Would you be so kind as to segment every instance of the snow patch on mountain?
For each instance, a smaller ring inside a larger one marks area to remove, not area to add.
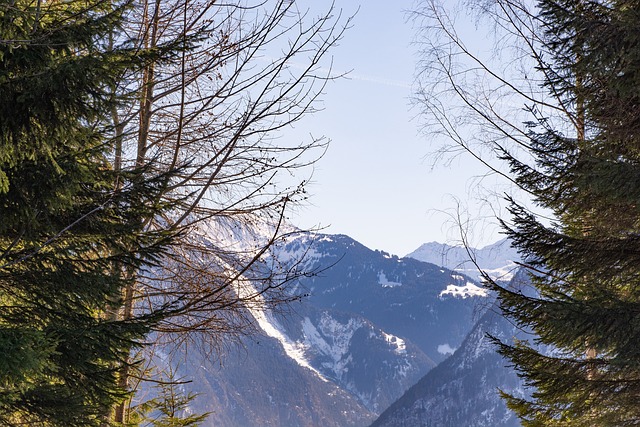
[[[262,220],[256,220],[250,223],[235,218],[223,217],[215,217],[202,221],[198,221],[194,228],[194,236],[199,236],[199,239],[209,247],[213,247],[230,252],[240,253],[244,253],[248,256],[251,254],[255,255],[266,245],[274,239],[278,239],[298,232],[297,228],[289,224],[282,224],[276,221]]]
[[[323,253],[316,250],[312,246],[296,245],[297,246],[280,248],[275,251],[278,262],[282,265],[291,265],[302,262],[304,266],[312,265],[316,263],[318,259],[321,259],[324,255]]]
[[[383,287],[395,287],[402,286],[402,283],[388,280],[384,272],[379,270],[378,275],[378,283]]]
[[[331,237],[324,235],[319,236],[312,233],[298,233],[293,236],[289,236],[278,242],[272,247],[271,251],[277,261],[281,265],[293,266],[291,265],[302,263],[299,267],[303,268],[314,265],[319,259],[326,255],[315,248],[316,244],[320,242],[332,242]]]
[[[439,297],[441,298],[446,295],[450,295],[454,297],[460,297],[464,299],[468,297],[486,297],[488,294],[487,290],[480,287],[471,282],[467,282],[464,286],[462,286],[451,284],[447,285],[446,289],[440,292]]]
[[[348,355],[350,344],[354,334],[363,325],[363,321],[352,318],[345,324],[340,323],[332,317],[325,311],[322,315],[317,328],[309,318],[305,317],[302,324],[304,338],[302,342],[298,343],[299,347],[316,352],[318,354],[328,357],[331,361],[322,363],[322,367],[330,372],[334,378],[340,380],[346,371],[346,366],[352,361],[350,355]]]
[[[276,320],[268,313],[261,309],[252,308],[250,311],[260,327],[267,335],[279,341],[283,348],[286,355],[292,359],[301,366],[310,370],[313,372],[325,382],[329,381],[305,359],[305,354],[306,347],[298,342],[294,342],[287,337],[281,330]]]
[[[438,345],[437,349],[438,353],[445,355],[450,355],[454,353],[456,349],[451,347],[448,343],[443,344],[439,345]]]
[[[258,324],[259,327],[263,330],[266,335],[275,339],[281,344],[286,355],[296,362],[300,366],[308,369],[315,373],[319,378],[325,382],[329,382],[322,374],[311,365],[305,357],[305,353],[306,347],[301,343],[292,341],[282,330],[283,329],[269,311],[264,308],[264,303],[263,299],[249,282],[238,284],[237,291],[239,298],[249,299],[250,297],[256,302],[253,304],[247,304],[246,307]]]
[[[383,332],[385,331],[380,331],[382,334],[385,340],[390,346],[395,347],[393,351],[397,354],[400,355],[406,354],[406,345],[404,340],[394,335]]]

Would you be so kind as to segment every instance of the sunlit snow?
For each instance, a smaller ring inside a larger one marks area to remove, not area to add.
[[[297,363],[301,366],[307,368],[317,374],[323,381],[328,382],[328,381],[321,373],[311,366],[304,356],[305,346],[300,343],[294,343],[278,329],[276,321],[267,313],[263,310],[252,309],[251,312],[261,328],[267,335],[279,341],[283,347],[286,354]]]
[[[448,285],[446,289],[440,292],[439,297],[446,295],[451,295],[451,296],[464,298],[476,296],[485,297],[488,295],[487,290],[480,287],[476,285],[471,282],[467,282],[464,286],[460,286],[452,284]]]
[[[397,282],[389,281],[383,271],[379,271],[378,276],[378,283],[383,287],[393,287],[402,286],[402,283]]]
[[[387,343],[393,346],[395,346],[394,352],[397,354],[405,354],[406,352],[406,345],[404,340],[398,337],[391,334],[388,334],[382,331],[381,331]]]
[[[330,237],[322,235],[319,236],[313,233],[300,233],[292,237],[287,238],[282,242],[278,242],[273,248],[279,263],[286,265],[302,262],[306,265],[312,265],[320,258],[325,255],[314,248],[315,243],[326,241],[330,242],[332,241]]]
[[[321,373],[311,366],[304,356],[306,347],[301,343],[293,342],[281,331],[278,323],[268,311],[257,305],[252,304],[247,306],[250,312],[266,335],[275,339],[280,342],[287,356],[294,360],[297,364],[310,370],[316,374],[324,381],[329,382]],[[237,291],[240,297],[247,297],[256,291],[250,284],[246,283],[242,286],[239,286]],[[262,296],[254,296],[255,299],[260,300]]]

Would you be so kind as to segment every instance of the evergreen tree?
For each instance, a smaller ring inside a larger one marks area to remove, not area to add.
[[[207,417],[209,413],[197,414],[190,407],[199,394],[184,391],[189,382],[176,378],[176,374],[169,365],[166,371],[159,375],[157,382],[151,391],[154,397],[132,408],[129,422],[144,427],[198,427]]]
[[[155,202],[164,177],[150,177],[142,170],[119,171],[118,178],[107,159],[113,150],[106,118],[118,100],[109,92],[124,69],[142,66],[146,55],[123,46],[113,49],[103,42],[116,33],[127,4],[114,1],[44,1],[18,0],[0,3],[0,349],[0,425],[87,426],[104,424],[113,405],[127,396],[118,379],[119,370],[126,368],[130,351],[162,313],[120,321],[112,314],[120,309],[121,291],[128,283],[122,269],[150,267],[172,237],[144,231],[138,218],[154,215],[166,208]]]
[[[522,342],[515,346],[500,344],[500,351],[512,361],[520,374],[535,389],[530,399],[508,397],[509,404],[521,417],[525,426],[622,426],[640,424],[640,292],[638,238],[640,230],[639,179],[640,175],[640,80],[640,37],[640,3],[632,1],[602,2],[598,1],[544,0],[539,3],[546,53],[551,62],[542,70],[547,77],[545,85],[549,91],[560,94],[571,111],[570,120],[576,131],[572,135],[551,126],[546,117],[538,117],[530,130],[530,151],[537,163],[531,167],[505,151],[503,157],[509,162],[517,183],[533,195],[537,204],[554,212],[555,222],[549,226],[512,200],[513,226],[505,226],[515,245],[527,259],[536,291],[527,293],[494,285],[504,311],[521,325],[536,333],[535,343]],[[541,352],[539,343],[549,347]]]
[[[485,279],[496,292],[504,312],[535,337],[512,346],[498,343],[500,352],[508,357],[530,387],[531,396],[506,396],[525,426],[621,426],[640,424],[640,285],[638,244],[640,233],[640,39],[640,2],[624,0],[539,0],[535,6],[525,1],[507,0],[463,2],[477,18],[490,20],[488,27],[498,34],[494,58],[473,49],[456,30],[456,22],[436,0],[429,0],[417,13],[425,22],[424,60],[420,77],[421,91],[418,95],[428,121],[427,125],[524,190],[545,215],[538,215],[509,197],[511,221],[502,223],[517,248],[522,252],[532,279],[532,288],[511,289]],[[505,173],[500,160],[507,162],[511,169]],[[523,113],[513,105],[526,106]],[[498,61],[510,53],[509,61]]]

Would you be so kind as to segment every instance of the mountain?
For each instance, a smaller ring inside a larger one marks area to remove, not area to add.
[[[456,246],[435,242],[426,243],[406,256],[425,262],[428,262],[467,274],[472,277],[479,277],[476,265],[471,261],[472,257],[478,266],[495,279],[507,281],[511,279],[517,267],[515,263],[522,260],[516,249],[510,245],[506,238],[495,243],[479,249]]]
[[[205,427],[220,426],[248,427],[253,426],[314,426],[343,427],[368,425],[375,416],[349,393],[314,370],[287,355],[278,339],[267,336],[243,339],[241,347],[227,355],[221,364],[216,358],[208,358],[204,353],[190,354],[182,368],[192,382],[188,390],[199,395],[189,408],[196,413],[211,412],[201,426]]]
[[[261,308],[251,308],[250,313],[262,334],[242,338],[240,349],[228,353],[222,363],[204,353],[193,350],[186,356],[179,373],[192,380],[188,390],[201,393],[191,409],[197,412],[212,412],[203,426],[243,427],[260,426],[366,426],[422,377],[459,347],[489,303],[486,293],[476,282],[460,273],[410,258],[400,258],[381,251],[372,251],[347,236],[301,233],[275,247],[273,262],[287,267],[293,266],[317,273],[301,280],[295,286],[309,295],[286,316]]]
[[[373,251],[345,235],[302,235],[281,248],[283,256],[292,258],[312,247],[312,252],[308,253],[307,269],[321,269],[321,273],[301,283],[310,294],[307,302],[315,307],[359,314],[387,332],[407,339],[415,344],[433,361],[440,362],[449,354],[442,347],[457,348],[486,306],[486,292],[474,281],[466,276],[438,266],[409,258],[400,258],[382,251]]]
[[[397,401],[381,414],[371,427],[448,427],[452,426],[477,427],[520,427],[519,420],[506,406],[498,393],[498,389],[521,397],[525,395],[521,381],[503,358],[495,352],[495,348],[486,335],[489,334],[506,342],[511,342],[522,333],[503,317],[497,305],[493,305],[481,318],[456,352],[449,358],[425,375],[417,384],[412,387]],[[523,274],[517,274],[511,281],[510,286],[519,286],[526,280]]]
[[[435,364],[413,345],[380,330],[359,316],[307,309],[302,319],[279,321],[274,317],[269,320],[271,326],[261,325],[269,331],[262,336],[247,337],[242,342],[242,348],[228,355],[220,366],[216,360],[188,358],[191,362],[189,367],[184,366],[185,371],[192,373],[190,391],[200,393],[201,397],[193,409],[198,412],[212,412],[203,426],[366,426]]]
[[[300,283],[309,294],[308,304],[321,309],[329,309],[361,315],[386,332],[406,339],[415,344],[431,359],[437,363],[445,359],[451,352],[443,351],[444,347],[457,348],[486,307],[486,292],[474,281],[466,276],[438,266],[409,258],[400,258],[382,251],[373,251],[345,235],[319,235],[303,234],[279,249],[281,259],[297,259],[300,253],[306,253],[306,270],[320,270],[319,274]]]

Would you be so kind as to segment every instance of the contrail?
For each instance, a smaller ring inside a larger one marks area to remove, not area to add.
[[[411,89],[411,84],[407,82],[403,81],[382,78],[364,75],[356,74],[345,73],[344,75],[346,79],[356,80],[389,86],[401,87],[402,88]]]
[[[404,88],[405,89],[411,89],[412,87],[411,83],[405,81],[399,80],[388,79],[380,77],[358,74],[349,71],[343,72],[337,72],[332,68],[322,67],[314,70],[315,73],[321,73],[326,75],[331,78],[336,78],[341,77],[346,79],[367,82],[375,84]],[[288,62],[287,66],[301,70],[305,70],[309,67],[305,64],[292,62]],[[260,58],[267,62],[273,62],[275,58],[268,56],[264,56]]]

